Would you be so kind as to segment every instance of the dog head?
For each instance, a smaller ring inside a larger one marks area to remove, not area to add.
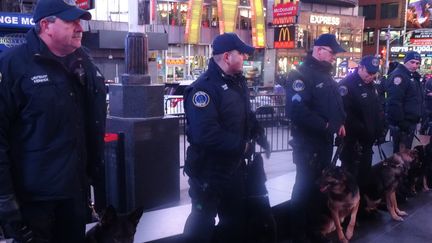
[[[117,214],[116,210],[110,205],[105,211],[99,223],[94,227],[87,232],[86,237],[86,243],[133,243],[136,228],[143,213],[143,208],[138,208],[132,212],[128,214]]]
[[[354,178],[350,173],[343,168],[339,167],[332,167],[324,170],[320,179],[319,182],[320,191],[323,193],[339,194],[343,193],[347,191],[352,192],[354,195],[358,190],[358,188]]]

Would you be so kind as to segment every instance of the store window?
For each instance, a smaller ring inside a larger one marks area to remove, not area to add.
[[[363,37],[363,44],[366,45],[374,45],[374,38],[375,30],[373,29],[369,29],[365,31],[364,30]]]
[[[202,26],[205,27],[218,27],[219,25],[218,21],[219,21],[217,10],[217,6],[215,5],[205,5],[203,6],[202,15]]]
[[[157,11],[158,23],[166,25],[173,25],[184,26],[186,23],[187,13],[188,7],[188,3],[174,2],[161,2],[157,4]]]
[[[398,16],[398,12],[399,4],[397,3],[384,3],[382,4],[381,5],[381,19],[388,19],[397,18]]]
[[[239,6],[239,10],[237,24],[237,28],[240,29],[251,29],[251,11],[249,6]]]
[[[365,20],[372,20],[376,19],[376,5],[363,5],[365,6],[360,6],[359,11],[359,15],[364,16],[365,18]]]

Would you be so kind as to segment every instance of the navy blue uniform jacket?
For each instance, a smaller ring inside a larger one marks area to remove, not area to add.
[[[422,98],[423,94],[420,82],[416,77],[415,73],[411,73],[404,65],[399,65],[390,75],[386,82],[386,90],[387,94],[386,107],[386,113],[389,124],[395,126],[406,127],[419,122],[421,115]]]
[[[334,133],[336,133],[344,122],[346,116],[344,111],[342,99],[338,91],[337,84],[331,76],[332,65],[326,62],[320,62],[310,55],[308,55],[303,63],[298,69],[290,72],[288,78],[286,85],[286,112],[288,117],[292,122],[292,131],[294,139],[297,143],[317,144],[323,141],[332,142]]]
[[[358,139],[363,144],[372,144],[381,135],[384,124],[384,113],[380,101],[378,92],[373,82],[368,84],[364,83],[357,70],[339,82],[339,89],[342,96],[345,110],[347,117],[345,123],[345,127],[348,140],[350,138]]]
[[[68,56],[72,62],[66,62],[72,66],[67,66],[52,54],[33,29],[27,33],[27,43],[2,54],[0,58],[0,70],[1,74],[0,95],[0,195],[15,194],[19,200],[44,200],[70,198],[86,189],[87,175],[91,174],[96,170],[95,165],[102,162],[103,154],[106,107],[106,93],[104,79],[82,48],[77,49],[74,53]]]
[[[248,90],[244,76],[238,75],[234,77],[225,74],[215,62],[213,59],[210,59],[208,70],[186,89],[184,94],[185,102],[184,104],[187,121],[187,135],[188,141],[194,149],[194,153],[199,153],[198,163],[197,167],[218,170],[223,173],[233,171],[239,164],[244,152],[246,142],[258,134],[262,135],[263,131],[256,120],[255,115],[251,110]],[[191,165],[185,165],[186,173],[190,168],[186,168]],[[195,155],[188,153],[189,159]]]

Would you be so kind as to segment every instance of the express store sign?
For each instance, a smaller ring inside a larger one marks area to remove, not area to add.
[[[291,3],[284,3],[273,6],[273,23],[274,25],[278,25],[291,24],[296,23],[296,16],[298,12],[298,3],[293,3],[289,2]]]

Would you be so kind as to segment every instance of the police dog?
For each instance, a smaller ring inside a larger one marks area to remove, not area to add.
[[[417,159],[415,163],[410,167],[408,174],[409,185],[412,192],[416,193],[418,188],[423,191],[429,191],[430,189],[428,185],[428,173],[431,169],[432,157],[432,146],[430,143],[426,145],[419,145],[413,148],[417,154]]]
[[[390,157],[380,162],[372,167],[371,180],[365,192],[364,192],[366,204],[366,211],[376,209],[381,198],[385,199],[387,208],[392,218],[397,221],[403,221],[402,216],[407,216],[406,212],[399,209],[397,204],[396,195],[396,190],[401,183],[408,174],[408,171],[411,165],[416,159],[417,156],[415,150],[404,149],[402,148],[400,152],[394,154]]]
[[[353,176],[343,168],[339,167],[332,167],[325,170],[321,176],[319,184],[321,192],[325,194],[329,213],[322,215],[322,224],[320,230],[322,235],[327,235],[335,230],[336,230],[340,242],[347,242],[352,238],[356,222],[356,218],[360,202],[359,188]],[[350,216],[350,220],[346,230],[345,235],[341,225],[346,217]]]
[[[128,214],[122,215],[118,215],[113,206],[109,206],[105,211],[101,219],[94,227],[89,230],[86,234],[85,243],[133,243],[136,228],[143,213],[143,208],[139,208]]]

